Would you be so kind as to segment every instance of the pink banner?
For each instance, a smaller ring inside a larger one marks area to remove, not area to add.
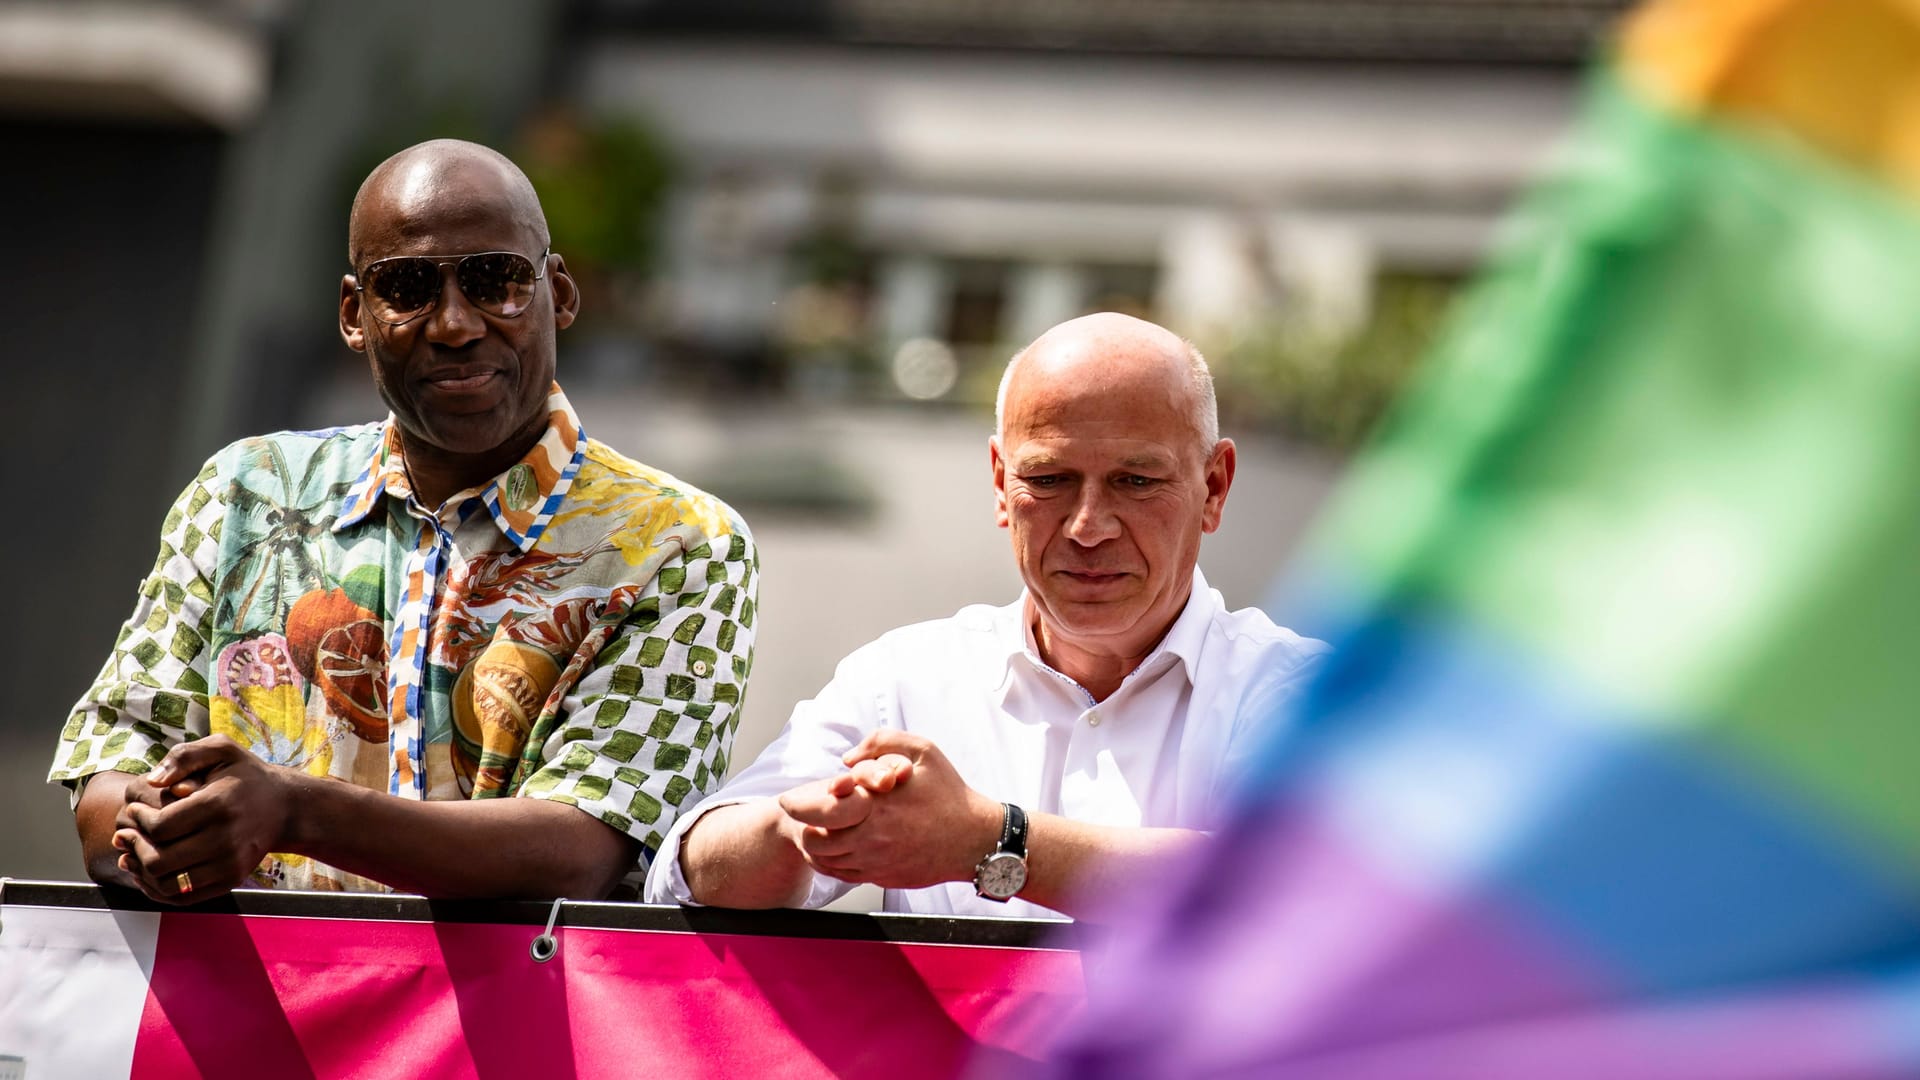
[[[1082,1010],[1085,988],[1078,952],[1045,949],[579,927],[558,929],[559,955],[540,964],[527,951],[539,928],[513,924],[366,920],[186,912],[163,915],[130,1071],[133,1078],[305,1077],[948,1076],[970,1061],[1009,1066],[1043,1057],[1053,1034]]]

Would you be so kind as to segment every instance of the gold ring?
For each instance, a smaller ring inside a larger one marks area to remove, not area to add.
[[[176,875],[176,882],[179,894],[183,895],[190,894],[194,887],[189,872],[183,870]]]

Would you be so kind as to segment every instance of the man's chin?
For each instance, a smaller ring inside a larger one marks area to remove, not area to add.
[[[417,424],[417,435],[424,435],[424,441],[445,454],[460,456],[486,455],[496,450],[511,438],[513,425],[492,411],[466,415],[447,413],[438,413]]]
[[[1062,597],[1057,595],[1048,598],[1041,615],[1056,633],[1075,639],[1094,639],[1126,634],[1132,630],[1144,615],[1144,607],[1133,597],[1088,600]]]
[[[1064,621],[1103,626],[1124,625],[1144,614],[1143,590],[1137,577],[1116,574],[1103,579],[1064,578],[1056,575],[1046,592],[1047,606]]]

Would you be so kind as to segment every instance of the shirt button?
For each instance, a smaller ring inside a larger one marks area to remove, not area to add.
[[[708,675],[711,669],[709,664],[703,660],[698,660],[693,663],[692,668],[694,674],[698,677],[704,677]]]
[[[1096,711],[1090,711],[1087,715],[1088,725],[1096,727],[1101,723],[1101,715]]]

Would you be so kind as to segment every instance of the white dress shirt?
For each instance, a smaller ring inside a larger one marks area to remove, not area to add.
[[[783,732],[752,764],[674,824],[653,861],[646,898],[655,902],[693,903],[679,859],[681,840],[696,820],[716,807],[766,797],[846,771],[841,757],[873,730],[891,727],[924,736],[939,746],[968,785],[994,799],[1092,824],[1210,829],[1235,774],[1328,646],[1275,625],[1257,608],[1230,612],[1196,567],[1190,600],[1158,646],[1106,701],[1096,703],[1086,689],[1041,661],[1025,616],[1027,596],[1006,607],[968,606],[949,618],[899,628],[849,654],[817,698],[798,704]],[[970,879],[919,889],[885,891],[885,911],[1058,919],[1057,912],[1017,899],[1005,903],[979,898]],[[824,906],[853,886],[816,873],[805,907]]]

